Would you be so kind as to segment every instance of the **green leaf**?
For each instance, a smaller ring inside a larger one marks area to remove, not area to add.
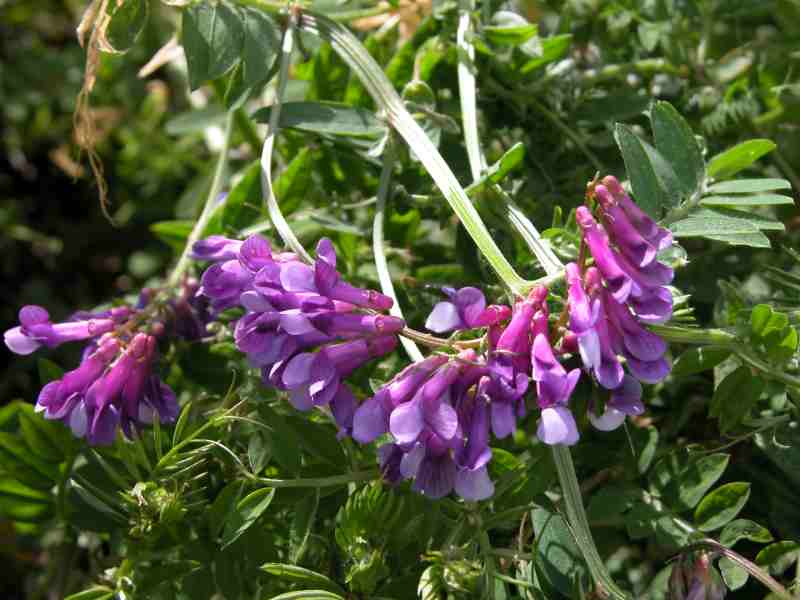
[[[748,167],[761,157],[775,149],[776,145],[772,141],[765,139],[753,139],[741,143],[712,158],[709,162],[707,169],[708,176],[717,179],[729,177]]]
[[[658,100],[652,108],[650,116],[656,149],[664,157],[674,170],[684,194],[688,196],[695,192],[703,180],[705,172],[705,167],[699,145],[690,127],[686,121],[670,103]]]
[[[743,568],[728,558],[723,556],[719,560],[718,564],[723,581],[730,591],[734,591],[742,587],[747,583],[749,576],[748,572]]]
[[[722,527],[736,516],[744,506],[749,498],[750,492],[750,483],[744,482],[735,482],[723,485],[710,493],[701,501],[694,513],[694,520],[698,529],[705,532],[713,531]]]
[[[764,380],[753,375],[749,367],[742,366],[726,376],[715,389],[710,408],[710,415],[719,418],[721,432],[726,433],[739,424],[741,420],[757,402],[765,386]]]
[[[672,368],[672,376],[677,377],[683,377],[703,372],[712,369],[726,359],[731,354],[730,350],[722,348],[706,347],[699,347],[687,350],[679,356]]]
[[[303,131],[320,134],[370,138],[376,138],[385,133],[386,127],[372,112],[361,108],[348,106],[344,104],[331,102],[290,102],[281,104],[280,128],[291,128]],[[255,112],[252,117],[259,122],[268,122],[272,107],[265,107]]]
[[[244,481],[232,481],[225,486],[216,497],[208,512],[209,532],[212,538],[216,538],[220,536],[230,515],[234,512],[244,490]]]
[[[267,466],[271,457],[271,452],[269,444],[262,432],[258,431],[251,434],[248,443],[248,459],[252,472],[257,475]]]
[[[297,591],[284,593],[273,597],[269,600],[345,600],[342,596],[323,590],[305,590],[301,591]]]
[[[766,332],[768,324],[773,316],[773,310],[768,304],[760,304],[755,306],[754,306],[751,312],[750,327],[753,334],[759,337],[763,337]]]
[[[308,539],[313,529],[319,505],[320,497],[320,490],[318,488],[311,492],[302,500],[296,504],[294,509],[290,531],[290,541],[293,548],[292,559],[292,563],[299,563],[305,553]]]
[[[541,38],[541,47],[542,51],[541,56],[536,57],[524,63],[519,70],[521,75],[528,75],[536,70],[560,59],[566,54],[570,46],[572,38],[572,34],[562,34],[546,38]]]
[[[789,181],[782,179],[774,179],[764,178],[762,179],[742,179],[731,181],[716,183],[708,187],[706,192],[710,194],[744,194],[766,192],[785,189],[791,189],[791,185]]]
[[[704,206],[721,206],[742,207],[759,206],[782,205],[789,205],[794,204],[794,198],[778,194],[769,194],[763,193],[755,195],[729,195],[725,196],[719,195],[706,196],[701,199],[700,204]]]
[[[260,10],[248,7],[241,7],[241,11],[244,18],[244,33],[242,65],[243,69],[243,78],[245,85],[251,86],[266,82],[273,70],[280,48],[280,29],[271,16]]]
[[[800,551],[800,544],[794,541],[779,541],[764,548],[758,553],[755,559],[755,563],[760,566],[769,568],[772,573],[778,573],[784,571],[788,561],[795,561],[795,557]]]
[[[64,600],[106,600],[112,598],[115,593],[113,589],[103,586],[95,586],[86,590],[67,596]]]
[[[618,123],[615,128],[614,136],[622,155],[635,198],[640,207],[655,219],[660,218],[665,210],[676,206],[680,200],[680,185],[676,173],[662,155],[648,143],[636,136],[628,126]]]
[[[167,134],[177,136],[192,133],[200,133],[213,126],[222,126],[226,118],[227,112],[222,106],[212,104],[203,108],[189,111],[180,114],[167,121],[164,127]]]
[[[178,252],[182,251],[194,225],[194,221],[184,220],[175,220],[171,221],[161,221],[150,225],[150,231],[157,237]]]
[[[109,2],[107,12],[110,18],[106,31],[106,39],[116,51],[123,52],[131,48],[147,23],[149,0],[126,0],[122,2],[114,1]]]
[[[771,248],[770,240],[762,232],[755,232],[752,233],[718,234],[706,235],[708,239],[725,243],[736,246],[743,246],[759,248]]]
[[[719,536],[719,542],[728,547],[732,547],[739,541],[743,539],[759,543],[767,543],[773,540],[771,533],[766,528],[751,520],[747,519],[736,519],[725,526]]]
[[[324,590],[335,593],[342,594],[347,594],[339,585],[324,575],[299,566],[279,563],[266,563],[260,567],[260,569],[285,581],[294,584],[302,585],[311,588]]]
[[[727,467],[729,460],[729,455],[721,453],[697,456],[688,453],[684,450],[679,450],[669,454],[658,462],[649,476],[651,486],[671,508],[678,512],[686,511],[695,507],[707,492],[719,479]]]
[[[222,547],[224,548],[228,546],[241,536],[264,512],[269,506],[274,498],[275,492],[275,488],[262,488],[249,494],[238,503],[234,511],[226,518],[222,535]]]
[[[64,449],[58,445],[57,439],[63,439],[63,432],[54,431],[54,427],[63,426],[63,424],[45,420],[41,415],[21,410],[20,415],[20,425],[25,443],[35,455],[48,462],[58,464],[64,460]]]
[[[189,85],[192,90],[196,89],[206,81],[215,79],[226,73],[239,59],[242,53],[244,42],[244,28],[241,15],[236,8],[224,2],[194,4],[184,9],[182,24],[182,42],[187,60]]]
[[[536,560],[549,584],[567,597],[573,597],[576,581],[581,581],[585,579],[588,573],[580,550],[576,545],[573,537],[563,518],[542,508],[535,508],[531,513],[531,518],[533,525],[536,539],[535,548]]]
[[[261,170],[259,161],[254,161],[245,171],[241,178],[217,207],[203,233],[203,237],[217,233],[229,234],[235,237],[239,235],[241,231],[256,219],[263,216],[260,178]]]
[[[30,449],[23,443],[21,439],[7,432],[0,432],[0,452],[5,452],[14,457],[20,466],[25,465],[42,477],[54,482],[58,479],[59,473],[57,465],[50,463],[31,453]]]
[[[506,46],[517,46],[522,44],[537,34],[538,30],[537,25],[529,23],[525,18],[518,14],[510,11],[501,10],[494,14],[491,19],[491,25],[484,26],[482,30],[484,37],[490,42],[497,45]]]
[[[757,235],[761,229],[768,230],[784,230],[782,223],[757,215],[745,212],[719,208],[700,208],[688,217],[670,225],[670,229],[675,237],[707,237],[713,239],[723,236],[721,241],[725,241],[727,236],[744,234],[751,235]]]

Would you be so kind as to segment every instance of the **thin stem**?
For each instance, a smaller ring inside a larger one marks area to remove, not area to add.
[[[721,554],[745,570],[762,584],[779,597],[785,600],[793,600],[794,596],[787,591],[778,581],[773,578],[756,564],[727,547],[710,538],[706,538],[683,548],[682,552],[688,552],[704,548],[712,549],[716,553]]]
[[[294,479],[279,479],[259,477],[246,473],[247,478],[255,482],[261,483],[266,486],[277,488],[317,488],[344,485],[354,482],[370,481],[379,479],[380,475],[377,471],[372,470],[333,476],[316,478]]]
[[[495,586],[494,581],[496,568],[494,560],[492,556],[492,548],[488,533],[483,527],[479,535],[479,540],[484,560],[487,589],[486,590],[488,600],[495,600]]]
[[[183,251],[175,267],[167,280],[167,287],[173,287],[178,284],[191,263],[191,253],[194,243],[198,241],[203,234],[216,208],[217,200],[223,184],[227,161],[227,157],[230,146],[235,110],[227,113],[225,123],[223,144],[217,161],[209,192],[204,207],[187,240]]]
[[[392,281],[385,252],[384,235],[384,216],[387,199],[390,195],[390,186],[392,169],[395,163],[395,155],[390,141],[385,150],[377,195],[377,202],[373,222],[373,249],[374,259],[382,292],[393,299],[393,304],[389,313],[398,317],[404,318]],[[424,356],[415,342],[409,336],[401,336],[400,341],[409,357],[412,361],[417,362],[423,360]]]
[[[459,19],[457,31],[457,44],[459,55],[459,60],[457,69],[463,129],[466,149],[473,181],[478,181],[483,171],[486,167],[486,162],[480,147],[477,120],[476,83],[473,70],[475,54],[474,46],[469,40],[471,29],[471,11],[475,9],[473,0],[459,0]]]
[[[313,262],[310,256],[292,231],[281,210],[273,191],[271,172],[272,155],[276,136],[278,132],[282,101],[288,80],[288,73],[294,41],[294,20],[290,18],[283,38],[280,63],[274,104],[271,111],[267,134],[264,142],[260,161],[261,167],[261,185],[270,218],[273,224],[286,245],[301,258],[309,263]]]
[[[733,334],[721,329],[705,329],[663,325],[649,325],[650,330],[669,342],[708,345],[731,346],[737,344],[737,337]]]
[[[492,548],[492,554],[499,557],[507,558],[515,560],[527,560],[529,561],[534,559],[533,554],[529,553],[521,553],[514,550],[501,548]]]
[[[586,560],[590,572],[597,585],[602,587],[613,597],[622,600],[630,598],[615,583],[608,572],[594,543],[582,501],[580,489],[569,449],[561,444],[552,446],[552,452],[562,490],[566,515],[576,538],[576,542]]]
[[[514,293],[519,294],[526,282],[516,272],[497,246],[476,210],[437,149],[409,112],[381,68],[354,35],[345,28],[325,17],[307,12],[303,12],[300,19],[302,29],[330,42],[333,48],[358,77],[385,115],[387,120],[413,149],[480,250],[505,285]]]

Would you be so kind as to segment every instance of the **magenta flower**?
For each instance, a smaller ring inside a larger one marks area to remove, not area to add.
[[[576,211],[576,220],[583,232],[584,239],[608,288],[618,302],[625,302],[630,294],[633,283],[629,275],[619,263],[618,256],[611,248],[609,239],[605,231],[594,219],[589,209],[584,206],[579,206]]]

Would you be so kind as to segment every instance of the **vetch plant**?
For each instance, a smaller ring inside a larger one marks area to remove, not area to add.
[[[586,12],[576,3],[530,11],[496,2],[288,4],[270,0],[169,3],[157,11],[145,0],[111,3],[96,0],[80,28],[91,33],[89,76],[96,70],[100,53],[132,47],[151,20],[179,28],[149,68],[167,60],[211,109],[168,122],[167,129],[198,128],[218,152],[209,177],[190,189],[192,219],[160,221],[151,230],[179,253],[172,269],[135,295],[55,323],[43,306],[25,305],[3,338],[9,351],[23,356],[71,342],[85,343],[77,368],[64,372],[48,359],[38,362],[43,381],[35,405],[16,401],[0,411],[0,515],[33,540],[53,525],[69,566],[77,554],[88,558],[74,576],[52,576],[55,593],[68,598],[411,598],[723,598],[728,593],[792,598],[799,551],[796,507],[798,444],[800,261],[785,212],[792,184],[758,161],[777,148],[767,140],[702,139],[682,113],[658,93],[614,91],[617,81],[678,79],[688,86],[723,85],[707,53],[717,2],[686,12],[704,31],[697,50],[672,47],[662,31],[686,28],[661,13],[611,6],[601,16],[609,30],[583,41]],[[614,28],[638,28],[617,54],[630,50],[630,63],[608,63]],[[758,253],[732,275],[695,269],[742,262],[743,252]],[[789,180],[797,177],[784,157],[775,162]],[[707,300],[709,279],[722,291]],[[663,58],[640,58],[662,46]],[[773,251],[768,233],[785,248]]]

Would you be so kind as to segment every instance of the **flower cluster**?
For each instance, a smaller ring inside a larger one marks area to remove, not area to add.
[[[633,202],[616,179],[608,175],[593,190],[599,206],[599,223],[587,206],[580,206],[576,212],[576,220],[582,232],[582,239],[595,263],[582,272],[579,265],[571,262],[566,269],[569,305],[569,328],[575,339],[584,366],[602,387],[611,391],[611,397],[600,416],[590,410],[590,419],[597,429],[611,430],[619,426],[627,415],[637,415],[643,412],[640,382],[653,384],[663,380],[671,369],[665,355],[668,346],[659,336],[646,329],[643,325],[665,323],[672,315],[672,296],[667,286],[673,280],[673,270],[657,260],[657,252],[672,245],[671,232],[659,226]],[[625,373],[619,357],[624,357],[629,374]]]
[[[216,312],[237,306],[246,311],[237,321],[234,332],[235,342],[253,367],[261,369],[263,383],[288,392],[293,407],[304,411],[316,406],[330,406],[341,432],[350,434],[356,401],[344,379],[356,369],[371,360],[391,352],[397,345],[397,334],[406,325],[401,318],[376,313],[391,308],[392,299],[375,291],[357,288],[343,281],[336,269],[336,256],[332,243],[325,238],[317,245],[317,260],[309,266],[293,253],[273,253],[269,241],[255,234],[243,242],[214,235],[195,244],[193,258],[214,262],[202,276],[200,294],[208,298]]]
[[[170,333],[191,341],[204,337],[209,317],[203,300],[196,297],[197,282],[187,281],[180,297],[156,301],[153,290],[143,290],[136,307],[122,306],[99,312],[78,312],[64,323],[52,323],[45,308],[31,305],[23,307],[19,314],[20,325],[4,332],[5,345],[16,354],[30,354],[42,346],[53,348],[65,342],[86,341],[80,365],[60,378],[45,385],[38,397],[36,408],[45,418],[61,420],[70,427],[77,437],[85,437],[92,445],[107,445],[113,442],[119,426],[128,438],[156,418],[165,423],[173,422],[177,418],[178,406],[174,392],[155,373],[154,368],[158,354],[158,340]]]

